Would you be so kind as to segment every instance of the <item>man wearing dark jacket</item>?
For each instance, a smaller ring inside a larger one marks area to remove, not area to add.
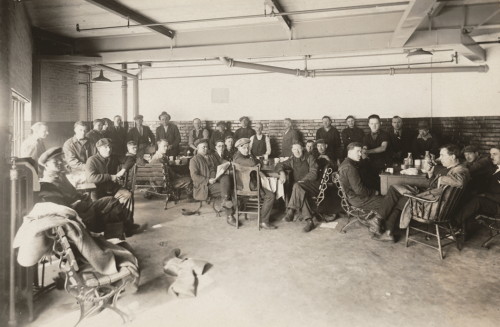
[[[249,118],[246,116],[242,116],[239,120],[241,124],[241,127],[235,131],[234,135],[234,142],[236,142],[240,139],[242,138],[246,138],[251,139],[249,138],[256,134],[255,130],[250,127],[249,126]]]
[[[250,155],[250,138],[240,138],[235,145],[238,151],[234,156],[234,163],[242,166],[249,167],[253,167],[258,165],[261,162]],[[260,195],[264,200],[262,206],[261,212],[262,220],[261,227],[265,229],[276,229],[276,226],[270,225],[270,218],[272,209],[274,204],[275,194],[270,190],[260,187]],[[260,178],[260,176],[251,176],[252,180],[250,186],[251,190],[255,190],[257,183],[256,178]],[[236,174],[238,190],[242,188],[241,183],[243,182],[239,178],[239,174]]]
[[[419,133],[417,137],[413,139],[412,146],[412,155],[413,159],[423,159],[426,151],[437,156],[439,155],[439,143],[437,137],[429,132],[429,127],[426,121],[420,121],[418,124],[418,129]]]
[[[130,129],[127,135],[127,141],[134,141],[137,145],[137,152],[138,164],[143,165],[144,163],[144,155],[146,151],[151,145],[155,145],[155,137],[151,130],[148,126],[143,126],[143,115],[138,115],[134,118],[136,126]]]
[[[227,136],[232,136],[233,134],[231,131],[227,130],[226,123],[223,121],[219,121],[216,126],[217,129],[213,132],[210,138],[210,148],[211,150],[215,150],[215,142],[222,139],[222,140],[226,140]]]
[[[315,227],[311,211],[307,197],[318,195],[316,194],[306,194],[305,189],[309,189],[308,185],[317,183],[317,174],[318,166],[314,157],[310,155],[305,155],[302,144],[298,141],[294,140],[291,151],[294,155],[287,160],[276,165],[275,170],[280,175],[279,180],[281,183],[285,183],[286,179],[285,169],[292,172],[294,184],[292,190],[292,194],[287,206],[287,212],[283,220],[290,223],[293,219],[296,211],[300,211],[303,219],[305,219],[307,223],[302,232],[309,232]],[[301,184],[306,184],[304,188]]]
[[[316,133],[316,140],[323,139],[328,148],[328,151],[332,154],[334,159],[337,166],[340,164],[341,150],[341,141],[340,134],[336,128],[332,126],[332,122],[329,116],[324,116],[322,119],[323,127],[319,128]]]
[[[454,222],[459,227],[465,220],[473,218],[476,214],[481,213],[489,216],[493,216],[500,213],[500,143],[491,149],[490,152],[491,158],[493,165],[490,165],[487,173],[488,177],[486,182],[480,190],[478,195],[474,197],[459,210]]]
[[[181,137],[177,126],[170,122],[171,116],[166,112],[162,112],[159,117],[161,124],[156,130],[156,140],[165,139],[169,143],[168,147],[167,156],[177,156],[180,152],[179,145],[181,141]]]
[[[233,204],[231,200],[231,185],[229,176],[225,174],[216,179],[217,166],[214,162],[211,156],[208,155],[209,139],[198,139],[195,143],[197,149],[197,153],[191,160],[189,164],[190,173],[193,184],[193,199],[200,201],[206,201],[209,197],[222,197],[221,207],[225,209],[227,222],[230,225],[236,227],[236,221],[232,214]]]
[[[389,134],[391,137],[391,144],[393,155],[393,161],[401,164],[408,155],[408,153],[412,152],[412,143],[413,137],[412,133],[408,130],[403,128],[403,122],[402,118],[398,116],[394,116],[392,120],[393,131]]]
[[[354,142],[363,143],[364,134],[363,130],[355,126],[355,119],[352,115],[348,115],[350,116],[347,116],[346,121],[347,126],[344,130],[343,128],[341,135],[342,135],[343,147],[343,157],[344,159],[347,155],[347,147],[350,143]]]
[[[121,116],[116,115],[112,126],[109,126],[106,132],[106,137],[111,139],[113,143],[113,154],[120,155],[125,155],[126,151],[127,131],[123,125]]]
[[[85,136],[87,127],[84,121],[79,121],[74,124],[75,135],[64,143],[63,149],[65,156],[66,161],[71,169],[72,170],[85,170],[86,163],[88,158],[95,154],[96,149],[94,144],[87,138]]]
[[[103,130],[104,121],[101,119],[95,119],[93,122],[93,129],[84,135],[93,143],[94,147],[100,139],[104,137],[102,128]]]
[[[39,159],[39,163],[45,167],[43,178],[40,181],[40,188],[39,197],[46,202],[50,202],[69,207],[75,210],[82,219],[87,229],[93,232],[100,233],[106,230],[106,225],[121,222],[124,224],[124,229],[127,236],[134,234],[141,231],[141,226],[133,224],[129,219],[128,212],[123,204],[117,199],[110,196],[104,197],[89,204],[84,197],[80,195],[66,177],[65,163],[63,158],[64,154],[62,148],[55,147],[46,151]]]

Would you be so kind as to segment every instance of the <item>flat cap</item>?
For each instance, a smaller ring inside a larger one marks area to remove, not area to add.
[[[246,144],[250,143],[250,139],[246,138],[239,138],[235,145],[236,149],[237,148],[245,144]]]
[[[319,139],[314,142],[317,144],[326,144],[325,140],[323,139]]]
[[[245,119],[249,121],[249,118],[247,116],[243,116],[239,118],[239,120],[240,122]]]
[[[218,124],[215,126],[217,126],[221,125],[226,126],[226,123],[224,121],[220,121],[216,123]]]
[[[418,129],[421,130],[428,129],[429,127],[428,128],[428,123],[425,121],[419,121],[418,124]]]
[[[476,145],[469,145],[465,147],[462,151],[462,153],[471,152],[478,152],[479,149],[478,148]]]
[[[99,140],[96,144],[96,146],[97,148],[105,145],[112,145],[112,140],[108,138],[103,138]]]
[[[134,117],[134,120],[143,119],[143,115],[138,115]]]
[[[194,144],[196,147],[200,144],[205,143],[208,145],[209,143],[209,139],[203,138],[199,139],[194,142]]]
[[[346,120],[351,119],[349,118],[355,119],[355,117],[351,115],[348,115],[346,119]]]
[[[57,156],[65,154],[63,152],[63,151],[62,147],[52,147],[44,152],[40,157],[38,161],[39,164],[41,165],[45,165],[45,164],[48,160]]]
[[[169,121],[171,118],[171,117],[167,112],[163,111],[158,117],[159,120],[161,120],[161,117],[164,116],[168,116]]]
[[[233,135],[229,135],[225,137],[225,140],[229,139],[233,139],[234,141],[234,139]]]

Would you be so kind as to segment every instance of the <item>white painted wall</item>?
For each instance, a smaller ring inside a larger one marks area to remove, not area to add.
[[[333,118],[345,118],[349,113],[361,118],[377,112],[381,117],[390,117],[396,114],[405,117],[418,117],[479,116],[500,115],[500,46],[487,47],[487,63],[491,71],[485,74],[471,73],[430,74],[383,76],[324,77],[312,79],[278,74],[271,74],[155,80],[144,80],[140,82],[140,113],[144,115],[146,121],[156,120],[159,113],[164,110],[168,111],[174,120],[190,120],[197,116],[203,120],[236,119],[243,115],[249,115],[253,119],[280,119],[287,117],[294,119],[317,119],[329,114]],[[121,111],[121,83],[94,84],[94,117],[110,117]],[[308,69],[395,64],[404,64],[408,62],[403,54],[389,56],[335,59],[309,62]],[[143,75],[144,79],[158,77],[234,73],[238,72],[251,73],[257,72],[217,65],[213,66],[162,70],[146,70]],[[229,104],[211,103],[211,92],[213,88],[229,88]],[[268,64],[278,66],[304,69],[304,63],[300,61]],[[432,61],[450,60],[451,51],[434,54]],[[459,65],[476,65],[461,56]],[[421,62],[430,60],[424,57]],[[132,104],[130,99],[129,112]]]

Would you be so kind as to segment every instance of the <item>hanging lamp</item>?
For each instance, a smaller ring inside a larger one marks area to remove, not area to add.
[[[103,76],[103,71],[101,68],[99,76],[95,78],[92,79],[92,81],[97,82],[111,82],[111,80]]]

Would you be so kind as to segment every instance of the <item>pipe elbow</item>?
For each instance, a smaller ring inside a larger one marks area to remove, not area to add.
[[[489,70],[489,66],[487,65],[482,65],[481,67],[480,65],[480,70],[479,72],[483,73],[487,73]]]
[[[232,67],[232,59],[229,59],[225,57],[219,57],[219,60],[224,64],[229,67]]]

